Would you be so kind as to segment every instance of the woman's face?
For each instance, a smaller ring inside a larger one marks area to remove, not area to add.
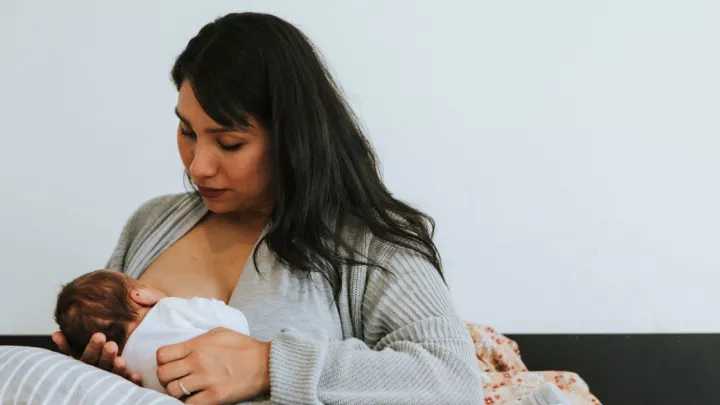
[[[216,213],[259,214],[267,214],[272,204],[269,190],[270,176],[270,158],[268,133],[259,122],[250,117],[251,127],[244,131],[225,128],[218,124],[207,115],[198,102],[191,87],[186,80],[181,86],[176,111],[180,121],[177,132],[177,138],[180,155],[186,171],[202,196],[205,203],[210,210]]]

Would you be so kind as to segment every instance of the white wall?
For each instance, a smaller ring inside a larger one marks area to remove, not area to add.
[[[318,44],[367,126],[381,158],[385,179],[395,194],[424,208],[437,219],[439,244],[457,306],[465,319],[494,325],[504,332],[720,332],[720,298],[719,209],[720,55],[718,51],[720,4],[713,1],[442,1],[217,1],[213,2],[141,1],[13,1],[0,2],[0,187],[0,265],[2,270],[0,334],[51,333],[54,298],[60,284],[82,273],[103,266],[126,218],[142,202],[156,195],[183,190],[181,166],[175,150],[173,108],[177,97],[168,77],[174,57],[205,22],[228,11],[253,10],[275,13],[299,25]]]

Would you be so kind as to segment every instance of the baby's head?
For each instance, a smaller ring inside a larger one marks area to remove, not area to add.
[[[121,353],[127,339],[143,319],[152,306],[163,294],[117,271],[98,270],[79,277],[63,287],[58,297],[55,313],[55,320],[68,343],[72,356],[79,358],[83,353],[93,334],[99,332],[105,334],[107,342],[113,341],[118,345],[119,353]],[[139,297],[149,291],[154,298],[148,302]]]

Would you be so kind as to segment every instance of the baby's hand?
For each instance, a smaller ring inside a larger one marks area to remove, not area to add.
[[[118,345],[114,342],[106,342],[106,337],[101,333],[97,333],[93,335],[82,356],[79,360],[85,363],[116,374],[136,384],[141,386],[141,378],[139,374],[129,372],[125,361],[122,357],[117,355],[118,351]],[[65,336],[59,331],[52,333],[52,339],[61,351],[66,354],[70,353]]]

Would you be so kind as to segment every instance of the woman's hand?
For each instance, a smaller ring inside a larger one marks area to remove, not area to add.
[[[157,352],[158,369],[157,374],[159,382],[166,387],[168,394],[176,398],[181,398],[185,396],[180,384],[191,394],[183,402],[190,404],[220,404],[240,402],[253,398],[270,390],[269,364],[271,343],[259,341],[249,336],[223,328],[217,328],[190,340],[177,344],[161,347]]]
[[[117,355],[118,351],[118,345],[114,342],[106,342],[106,338],[104,334],[100,333],[96,333],[92,337],[83,354],[79,360],[83,362],[118,375],[138,385],[141,385],[141,378],[139,374],[130,372],[127,368],[124,358]],[[58,331],[52,334],[52,339],[63,354],[69,354],[70,352],[66,339],[62,332]]]

